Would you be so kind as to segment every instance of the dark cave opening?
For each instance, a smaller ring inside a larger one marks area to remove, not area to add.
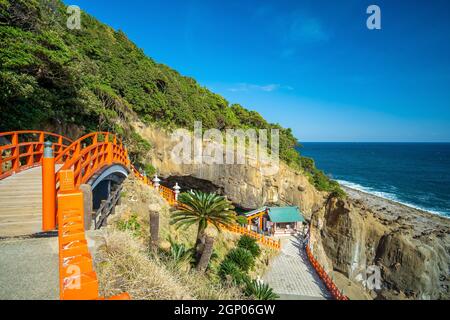
[[[223,188],[216,185],[209,180],[201,179],[191,176],[170,176],[166,178],[160,177],[161,181],[161,185],[173,189],[173,188],[177,182],[180,187],[180,192],[186,192],[191,190],[198,190],[207,193],[216,193],[221,195],[225,195]],[[236,213],[244,213],[253,209],[243,208],[238,203],[233,203]]]

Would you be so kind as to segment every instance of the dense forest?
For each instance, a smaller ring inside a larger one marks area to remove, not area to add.
[[[169,130],[178,127],[193,128],[194,121],[203,121],[203,128],[243,128],[280,129],[280,158],[294,169],[304,171],[319,190],[342,193],[337,183],[329,179],[320,171],[316,169],[313,160],[301,156],[295,149],[298,143],[291,130],[268,122],[259,114],[236,104],[231,105],[221,96],[199,85],[194,79],[183,76],[174,70],[147,57],[142,50],[132,43],[122,31],[117,31],[101,23],[86,13],[82,13],[81,30],[69,30],[66,25],[68,16],[65,5],[59,0],[0,0],[0,131],[52,128],[70,136],[70,128],[77,127],[82,133],[97,130],[110,130],[124,137],[130,148],[130,154],[142,165],[146,164],[142,156],[152,147],[134,131],[127,120],[130,114],[137,115],[144,123],[161,125]]]

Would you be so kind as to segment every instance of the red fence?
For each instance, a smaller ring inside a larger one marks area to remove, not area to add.
[[[329,291],[333,296],[336,300],[348,300],[350,299],[339,291],[339,290],[331,278],[320,264],[315,258],[312,253],[310,247],[310,243],[308,239],[308,242],[306,246],[306,252],[309,260],[312,266],[313,266],[317,273],[324,283]]]

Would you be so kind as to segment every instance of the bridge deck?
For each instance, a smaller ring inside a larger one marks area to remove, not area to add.
[[[263,280],[271,286],[274,290],[282,299],[293,300],[313,300],[332,299],[325,286],[309,262],[299,238],[293,236],[282,240],[281,252],[273,261],[267,273],[264,275]]]
[[[23,171],[0,181],[0,238],[5,237],[12,237],[17,236],[30,235],[41,232],[42,228],[42,171],[41,167],[37,167]],[[60,165],[56,165],[56,169],[59,169]]]

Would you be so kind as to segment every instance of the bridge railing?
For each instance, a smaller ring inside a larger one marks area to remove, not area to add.
[[[57,171],[72,169],[74,170],[75,187],[78,187],[82,184],[87,182],[98,170],[107,165],[117,164],[121,164],[127,167],[129,166],[128,154],[126,149],[121,140],[111,133],[105,132],[94,132],[86,135],[75,141],[55,158],[55,163],[63,163],[63,166]],[[56,176],[56,184],[58,189],[59,183],[59,173]]]
[[[53,151],[56,156],[61,155],[73,141],[63,136],[49,132],[28,130],[30,131],[17,131],[0,133],[0,180],[13,174],[32,167],[41,165],[44,152],[44,141],[53,141]]]

